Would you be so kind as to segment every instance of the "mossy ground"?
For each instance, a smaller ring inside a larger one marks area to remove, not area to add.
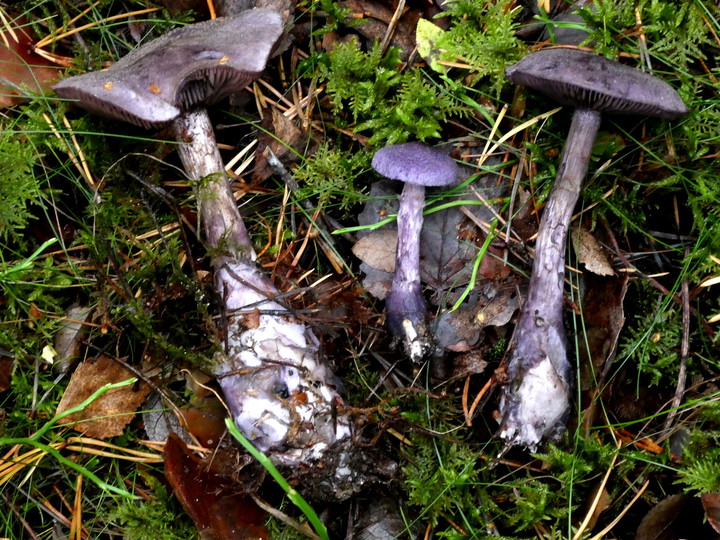
[[[643,515],[669,494],[687,491],[693,495],[720,490],[717,326],[707,321],[720,312],[720,294],[700,285],[720,271],[720,172],[720,14],[713,0],[604,0],[580,11],[589,49],[660,76],[676,88],[693,112],[676,123],[615,118],[603,122],[581,205],[583,225],[605,241],[616,268],[629,279],[625,317],[613,365],[591,375],[602,387],[578,386],[576,407],[565,439],[533,456],[517,449],[498,459],[502,444],[494,439],[496,394],[488,395],[468,428],[462,408],[483,389],[503,354],[511,331],[490,333],[482,347],[490,367],[466,380],[438,381],[406,362],[383,328],[382,304],[363,292],[347,236],[328,243],[307,224],[323,215],[334,228],[353,226],[376,176],[368,167],[373,151],[386,144],[412,140],[452,143],[457,157],[483,174],[478,158],[487,142],[556,107],[546,98],[515,89],[503,76],[503,69],[526,54],[533,44],[518,37],[532,24],[548,25],[549,15],[531,10],[542,2],[456,0],[439,19],[445,30],[433,33],[434,63],[398,49],[381,46],[350,8],[327,0],[298,2],[293,46],[271,63],[256,93],[267,100],[262,119],[250,92],[241,108],[222,105],[212,112],[227,161],[265,130],[278,131],[268,120],[270,108],[275,107],[295,124],[287,161],[301,186],[289,195],[277,175],[253,175],[255,163],[234,184],[263,265],[283,291],[304,287],[327,275],[326,282],[293,299],[325,343],[326,355],[344,384],[349,403],[369,410],[379,436],[390,439],[403,473],[394,494],[408,531],[433,537],[573,538],[599,488],[611,502],[582,537],[589,538],[623,515],[612,530],[615,538],[632,538]],[[46,361],[67,310],[74,302],[95,310],[83,341],[82,356],[110,354],[136,366],[151,357],[176,396],[188,398],[174,374],[181,368],[202,368],[219,346],[207,253],[195,234],[194,200],[166,134],[145,132],[81,112],[47,94],[2,111],[0,128],[0,353],[15,360],[11,385],[1,396],[0,444],[5,454],[9,440],[30,437],[52,418],[67,382]],[[21,538],[33,531],[43,538],[71,526],[57,517],[81,508],[87,537],[188,538],[191,523],[160,483],[161,468],[105,457],[67,454],[110,485],[142,494],[147,501],[139,505],[89,481],[78,491],[78,472],[48,455],[32,467],[0,470],[0,537]],[[70,3],[46,0],[16,3],[7,13],[24,14],[38,36],[46,36],[79,15],[76,26],[95,23],[77,36],[63,38],[50,49],[75,63],[67,74],[97,69],[135,48],[137,35],[155,36],[200,16],[161,10],[136,17],[132,26],[109,17],[146,7],[144,2]],[[563,110],[516,133],[496,148],[494,171],[530,198],[530,210],[540,209],[552,183],[570,116]],[[577,272],[569,272],[567,320],[575,352],[589,345]],[[668,432],[665,428],[686,340],[687,390]],[[333,507],[331,517],[320,502],[314,507],[341,537],[348,509]],[[136,449],[144,435],[139,418],[114,445]],[[511,255],[510,262],[520,281],[529,271],[529,257]],[[63,442],[73,433],[53,428],[41,443]],[[278,539],[297,534],[276,521],[270,526]],[[640,405],[622,413],[617,396]],[[498,211],[513,210],[507,196]],[[412,11],[425,2],[407,2]]]

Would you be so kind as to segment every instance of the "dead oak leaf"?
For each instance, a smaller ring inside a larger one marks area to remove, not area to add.
[[[583,227],[571,229],[571,237],[573,245],[579,261],[585,266],[588,271],[598,275],[605,276],[614,275],[614,271],[597,239],[593,236],[591,232]]]
[[[81,411],[68,416],[63,419],[66,424],[73,424],[74,429],[90,437],[104,439],[120,435],[133,418],[133,414],[145,400],[150,391],[150,387],[141,381],[136,384],[109,390],[96,399]],[[58,414],[77,406],[106,384],[122,382],[133,377],[133,373],[107,356],[101,356],[92,360],[87,360],[78,365],[58,406]]]

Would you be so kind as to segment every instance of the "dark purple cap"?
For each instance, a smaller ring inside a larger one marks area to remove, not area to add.
[[[77,99],[80,106],[98,114],[125,121],[148,128],[160,126],[170,122],[193,105],[213,103],[243,88],[258,77],[263,70],[273,47],[283,32],[282,20],[278,12],[268,9],[253,9],[236,16],[205,21],[179,28],[139,47],[105,70],[68,78],[53,86],[57,95],[64,98]]]
[[[391,179],[428,187],[439,186],[446,186],[456,182],[458,174],[458,167],[454,160],[442,152],[418,142],[410,142],[401,144],[389,145],[377,151],[372,160],[372,167],[381,175]]]
[[[675,90],[668,84],[656,77],[595,54],[575,49],[545,49],[530,54],[506,69],[506,75],[513,83],[537,90],[562,104],[575,107],[592,109],[611,114],[633,114],[671,119],[685,115],[690,111]]]

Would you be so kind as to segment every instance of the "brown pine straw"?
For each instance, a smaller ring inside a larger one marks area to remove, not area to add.
[[[101,457],[106,457],[141,463],[162,463],[163,459],[160,454],[128,449],[96,439],[80,436],[70,436],[63,442],[53,443],[48,446],[58,450],[64,450]],[[22,445],[15,445],[4,455],[0,459],[0,487],[28,466],[34,466],[49,454],[37,447],[18,455]]]
[[[82,513],[82,498],[83,476],[79,474],[77,479],[73,509],[73,514],[70,527],[70,536],[71,540],[80,540],[83,538]]]
[[[466,425],[471,428],[472,424],[472,418],[474,415],[476,409],[482,399],[493,385],[495,378],[491,376],[477,395],[469,409],[467,408],[470,377],[469,375],[466,379],[462,399],[463,413],[464,411]]]
[[[42,48],[56,41],[102,24],[116,20],[159,11],[161,8],[146,8],[148,9],[139,10],[127,13],[124,13],[108,17],[100,21],[95,21],[82,26],[65,31],[51,34],[42,39],[35,45],[35,49]],[[93,5],[76,17],[68,22],[68,26],[73,23],[89,11]]]

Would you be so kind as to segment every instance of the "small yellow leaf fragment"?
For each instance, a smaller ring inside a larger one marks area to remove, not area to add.
[[[162,91],[160,87],[154,83],[151,83],[149,87],[149,91],[153,94],[157,95],[161,93]]]
[[[226,64],[230,59],[230,57],[226,55],[221,58],[220,59],[218,63],[221,65]]]
[[[54,364],[57,353],[52,345],[45,345],[42,351],[41,356],[48,364]]]
[[[108,91],[112,89],[114,84],[112,81],[110,81],[103,85],[103,88]]]

